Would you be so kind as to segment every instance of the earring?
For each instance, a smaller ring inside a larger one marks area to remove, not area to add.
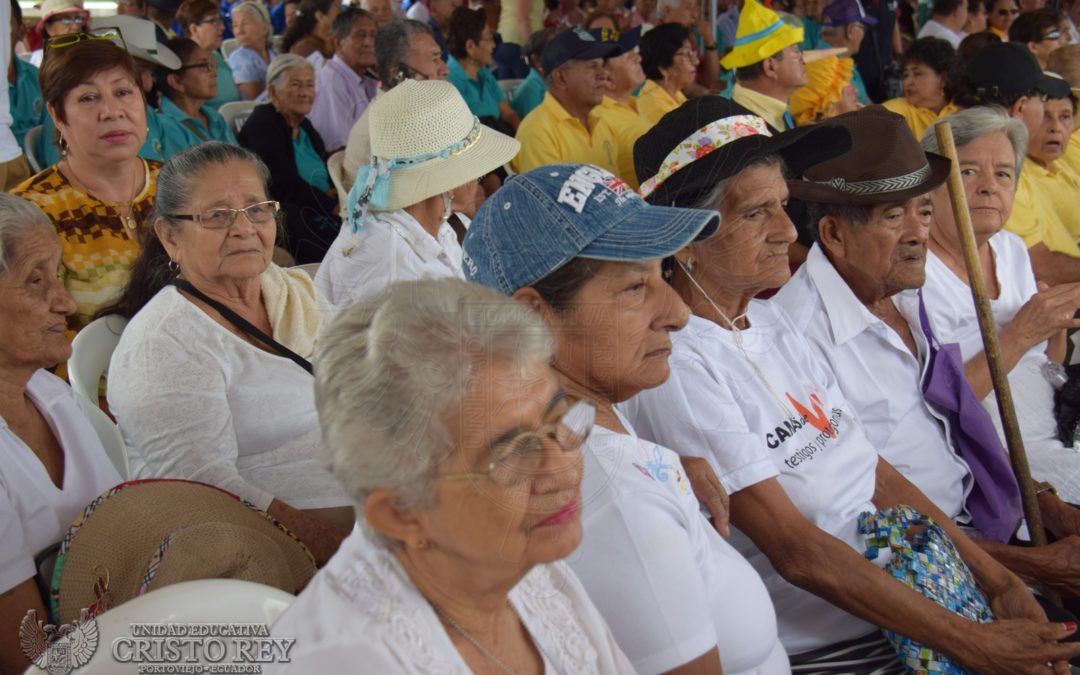
[[[170,259],[167,265],[168,270],[174,275],[178,273],[179,269],[178,263],[174,260]]]
[[[57,132],[58,138],[57,142],[61,156],[65,158],[68,153],[68,145],[66,140],[60,132]]]
[[[429,546],[429,540],[422,538],[416,540],[412,543],[413,547],[419,550],[426,550]]]
[[[676,259],[685,272],[689,277],[692,273],[695,263],[694,259],[692,257],[688,257],[686,261],[684,262],[680,260]]]

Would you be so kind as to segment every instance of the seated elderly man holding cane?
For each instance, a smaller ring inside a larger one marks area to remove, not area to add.
[[[956,522],[977,529],[973,539],[985,550],[1024,579],[1050,585],[1071,596],[1080,593],[1080,570],[1071,562],[1080,552],[1074,510],[1048,491],[1039,499],[1052,533],[1065,538],[1041,549],[1007,546],[1022,517],[1019,488],[990,416],[966,381],[958,345],[938,342],[922,298],[931,222],[940,218],[934,210],[949,208],[944,185],[932,193],[904,187],[915,182],[928,157],[898,116],[880,109],[869,109],[831,119],[851,129],[854,149],[805,173],[805,181],[792,181],[790,190],[809,202],[808,209],[817,240],[805,263],[775,298],[829,366],[878,452]],[[1018,157],[1022,157],[1025,136],[1022,123],[996,110],[977,108],[954,115],[959,157],[972,208],[985,205],[988,190],[1012,201]]]

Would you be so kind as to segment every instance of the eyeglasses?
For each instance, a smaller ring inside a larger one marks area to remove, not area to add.
[[[687,49],[685,50],[679,50],[674,53],[674,57],[680,57],[684,58],[688,60],[697,60],[698,58],[697,53],[692,50]]]
[[[1041,41],[1058,40],[1062,37],[1062,33],[1058,30],[1054,30],[1046,34],[1042,37]]]
[[[456,479],[467,479],[490,480],[503,488],[515,486],[536,475],[544,462],[544,440],[552,440],[566,453],[578,452],[591,432],[595,423],[596,409],[592,404],[585,401],[577,401],[555,422],[536,431],[524,432],[497,446],[494,451],[494,460],[490,462],[484,471],[443,474],[440,478],[451,480]]]
[[[209,73],[214,73],[217,69],[216,61],[208,60],[185,65],[184,65],[177,69],[179,71],[204,69]]]
[[[1006,16],[1015,16],[1019,14],[1019,10],[1015,8],[1010,9],[1006,8],[996,10],[996,14],[1003,17]]]
[[[85,16],[81,15],[54,17],[49,20],[48,23],[58,23],[68,27],[73,26],[83,26],[86,22]]]
[[[82,32],[50,37],[45,43],[45,50],[68,47],[77,43],[88,40],[95,41],[111,41],[118,46],[126,50],[126,45],[119,30],[113,29],[100,29],[89,32]]]
[[[194,22],[196,26],[197,25],[204,25],[208,24],[214,26],[221,25],[223,22],[222,18],[218,16],[214,16],[216,17],[205,18],[201,20]]]
[[[167,217],[185,220],[195,221],[205,228],[213,230],[222,230],[230,228],[235,222],[239,214],[243,213],[249,222],[253,224],[264,224],[274,221],[280,209],[280,204],[276,201],[263,201],[239,209],[227,208],[215,208],[196,214],[172,214]]]

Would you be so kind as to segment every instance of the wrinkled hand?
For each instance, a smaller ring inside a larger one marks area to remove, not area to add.
[[[964,656],[956,655],[964,664],[982,675],[1069,675],[1071,670],[1067,660],[1080,656],[1080,643],[1059,643],[1058,641],[1075,632],[1077,626],[1057,623],[1038,622],[1026,619],[1002,619],[988,624],[975,624],[970,648]]]
[[[729,522],[729,497],[711,466],[706,459],[698,457],[682,457],[681,460],[695,495],[700,503],[704,505],[711,514],[714,526],[720,535],[725,536],[730,535]]]
[[[1061,284],[1051,287],[1039,281],[1039,291],[1024,304],[1001,334],[1002,341],[1013,340],[1025,351],[1037,344],[1051,338],[1059,331],[1066,329],[1080,328],[1080,319],[1073,318],[1074,313],[1080,308],[1080,283]]]
[[[1033,550],[1041,562],[1037,577],[1039,582],[1056,589],[1064,594],[1080,597],[1080,536],[1073,535],[1065,538],[1043,547]]]
[[[1065,502],[1051,492],[1046,492],[1038,494],[1038,499],[1044,527],[1058,538],[1063,538],[1072,535],[1080,535],[1080,509]]]
[[[1029,619],[1038,623],[1046,623],[1048,619],[1044,611],[1031,592],[1018,578],[996,594],[988,598],[991,607],[999,620],[1008,619]]]

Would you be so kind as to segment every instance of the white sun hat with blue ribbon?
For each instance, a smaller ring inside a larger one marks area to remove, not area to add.
[[[481,124],[454,86],[448,82],[432,80],[422,81],[406,80],[372,102],[369,114],[372,158],[369,164],[361,166],[349,195],[347,218],[357,230],[366,211],[391,211],[412,205],[482,177],[509,162],[520,150],[520,143],[513,138]]]

